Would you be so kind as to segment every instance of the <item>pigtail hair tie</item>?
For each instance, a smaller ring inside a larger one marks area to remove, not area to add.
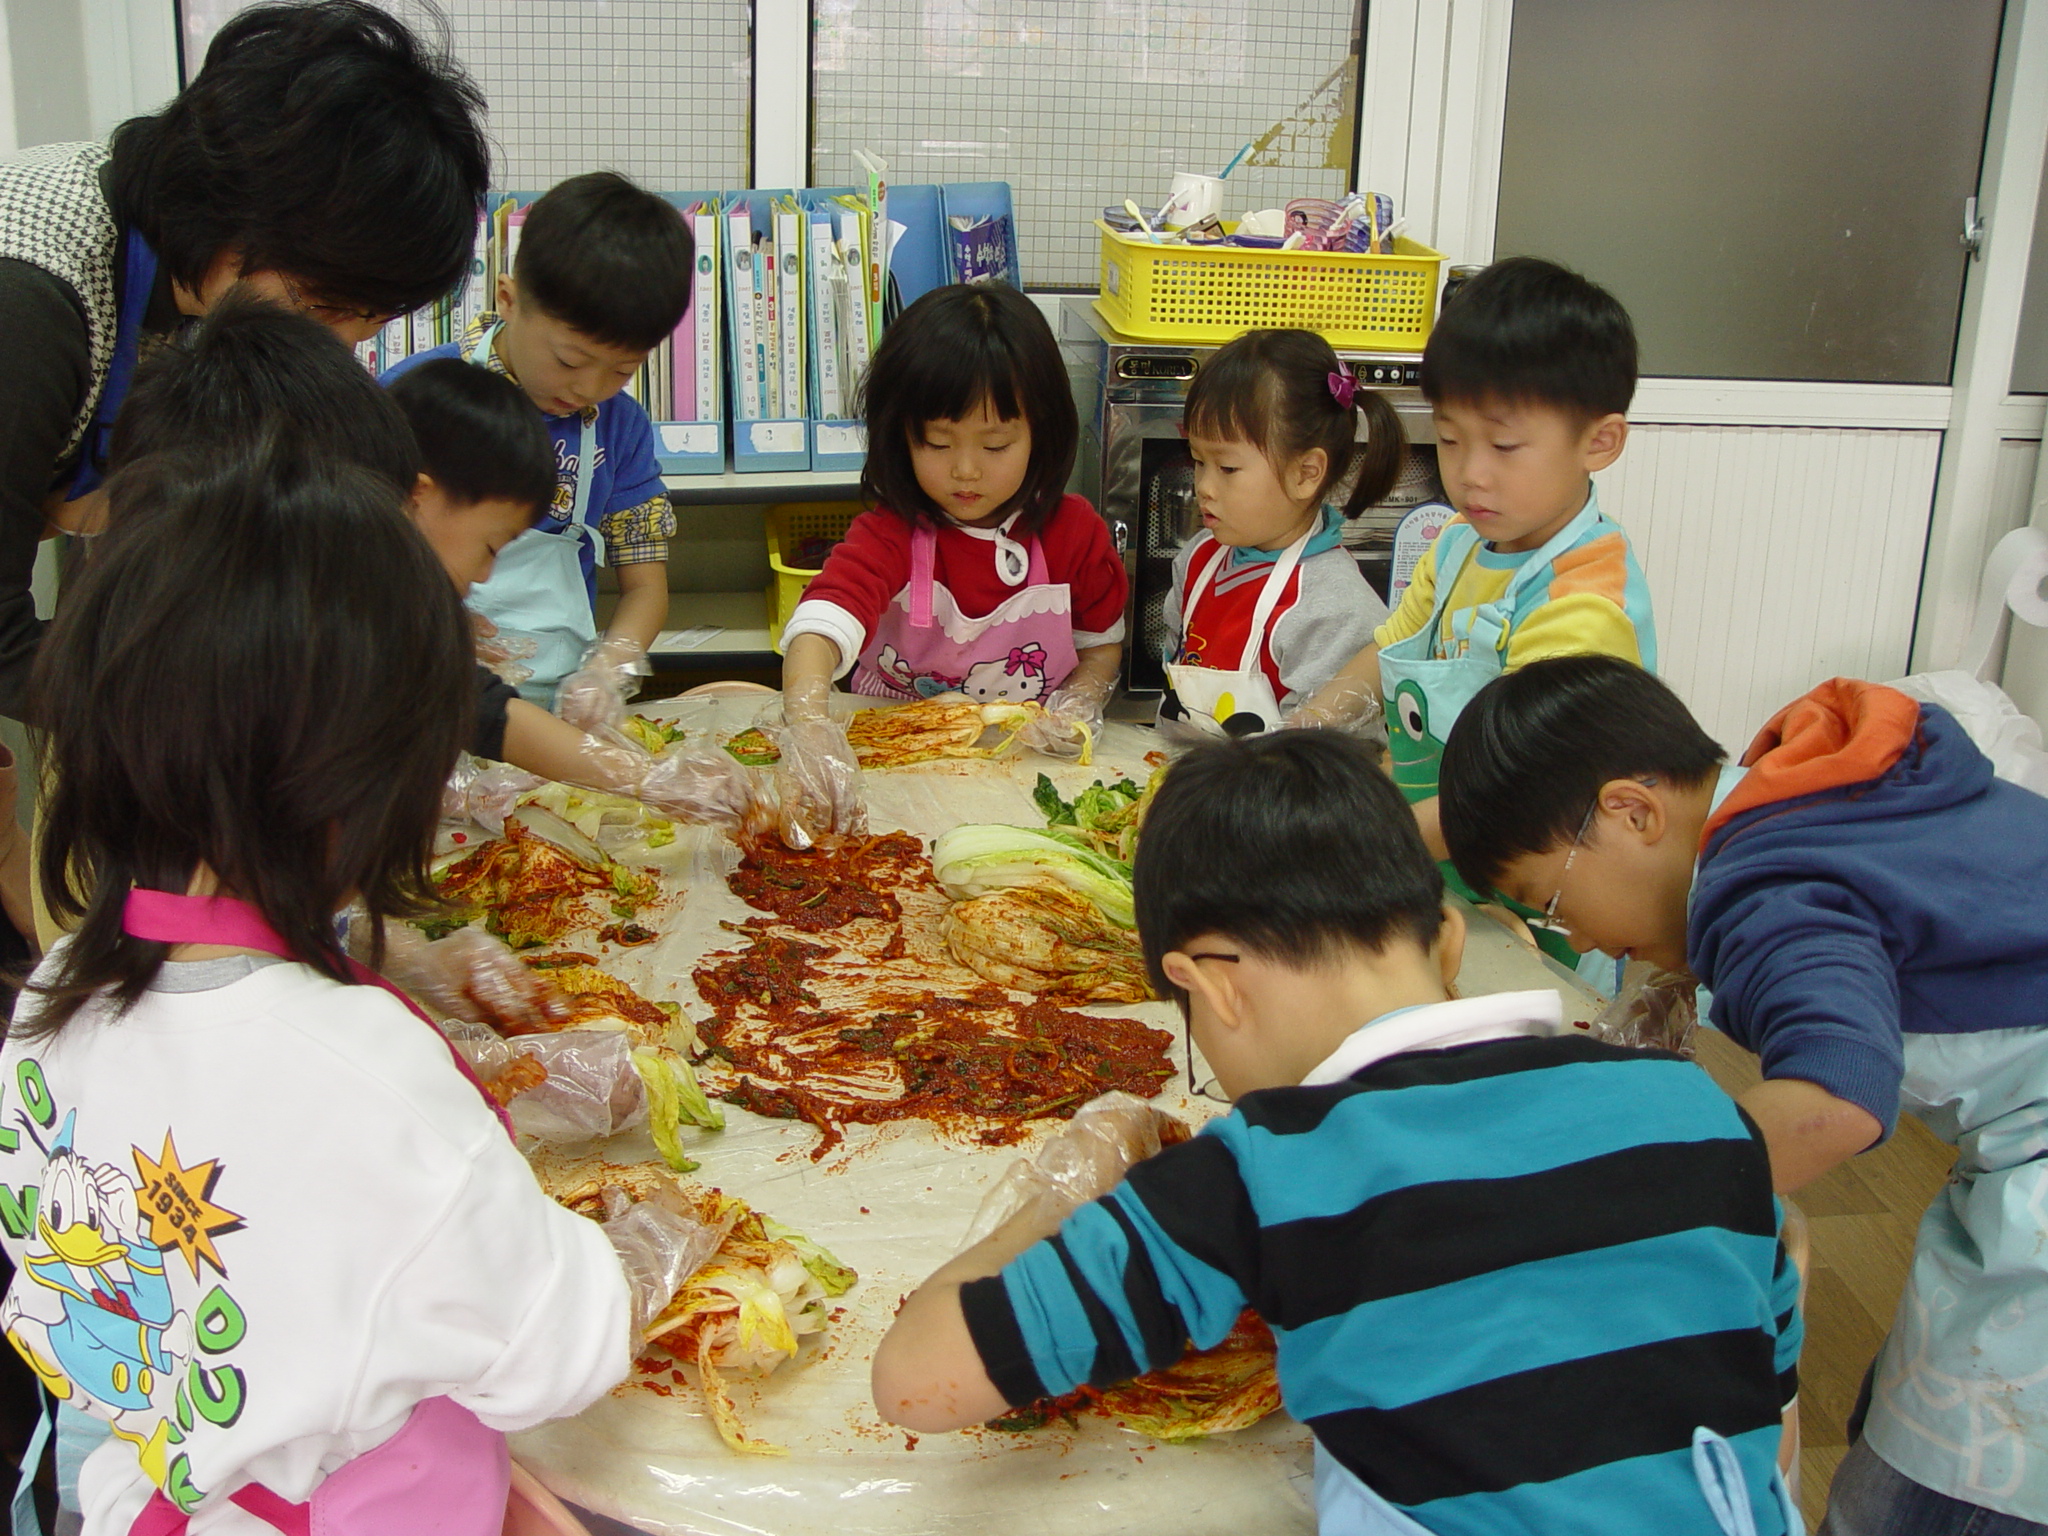
[[[1340,362],[1338,370],[1327,374],[1327,384],[1330,394],[1341,409],[1351,410],[1354,406],[1358,381]]]

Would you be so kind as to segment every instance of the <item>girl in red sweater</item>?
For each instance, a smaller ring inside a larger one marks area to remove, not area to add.
[[[827,712],[832,682],[851,673],[851,691],[894,702],[961,694],[976,702],[1035,701],[1046,708],[1025,742],[1053,755],[1076,755],[1113,691],[1121,654],[1128,581],[1105,524],[1083,497],[1062,494],[1075,454],[1079,423],[1056,340],[1036,303],[1005,285],[977,284],[939,288],[919,300],[888,328],[863,385],[868,446],[861,491],[867,505],[810,585],[785,630],[783,797],[788,820],[809,833],[844,828],[859,818],[858,772],[843,729]]]

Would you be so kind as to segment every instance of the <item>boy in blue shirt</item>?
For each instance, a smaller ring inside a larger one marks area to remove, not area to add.
[[[1405,803],[1361,743],[1329,732],[1288,732],[1198,748],[1173,764],[1148,813],[1134,874],[1139,931],[1155,987],[1180,1001],[1197,1045],[1236,1107],[1193,1138],[1132,1167],[1122,1182],[1064,1219],[1034,1204],[935,1274],[905,1302],[873,1365],[874,1398],[883,1417],[922,1433],[962,1427],[1080,1384],[1109,1385],[1218,1343],[1248,1305],[1274,1330],[1282,1400],[1314,1432],[1321,1531],[1773,1535],[1798,1529],[1774,1465],[1800,1341],[1796,1272],[1781,1247],[1765,1149],[1752,1126],[1696,1066],[1664,1053],[1627,1051],[1569,1033],[1551,990],[1450,1000],[1465,933]],[[1753,1525],[1715,1515],[1706,1485]]]
[[[414,355],[387,372],[387,382],[432,357],[461,356],[513,377],[544,417],[555,450],[557,481],[554,503],[533,527],[503,551],[490,580],[476,585],[471,602],[507,636],[527,635],[539,643],[522,695],[587,728],[615,723],[668,613],[667,553],[676,522],[654,454],[652,427],[641,404],[622,393],[651,351],[680,324],[690,298],[694,241],[675,207],[614,172],[594,172],[561,182],[527,210],[512,270],[498,278],[496,314],[483,316],[462,341]],[[595,626],[596,566],[600,559],[617,573],[621,600],[600,643]]]
[[[1543,910],[1575,943],[1689,972],[1712,994],[1711,1021],[1760,1058],[1764,1081],[1741,1098],[1768,1143],[1777,1188],[1792,1192],[1889,1135],[1902,1106],[1960,1151],[1954,1172],[1920,1226],[1906,1291],[1869,1383],[1869,1409],[1831,1487],[1829,1536],[2040,1536],[2048,1531],[2048,909],[2048,800],[2001,779],[1951,715],[1882,686],[1835,678],[1769,721],[1737,768],[1659,681],[1611,657],[1540,661],[1491,685],[1468,706],[1443,755],[1444,836],[1465,878]]]

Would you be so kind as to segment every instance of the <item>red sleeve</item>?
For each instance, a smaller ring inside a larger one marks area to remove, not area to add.
[[[901,517],[885,509],[866,510],[855,518],[842,542],[833,548],[819,574],[807,586],[803,599],[829,601],[856,618],[867,635],[871,635],[884,610],[908,582],[910,565],[910,529]]]
[[[1115,629],[1125,610],[1128,590],[1128,575],[1111,539],[1107,524],[1083,496],[1067,495],[1041,535],[1051,580],[1068,584],[1072,590],[1074,628],[1082,633],[1103,634]]]

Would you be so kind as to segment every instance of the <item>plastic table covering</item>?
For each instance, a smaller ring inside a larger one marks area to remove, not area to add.
[[[739,1455],[723,1446],[693,1387],[676,1386],[671,1397],[629,1384],[578,1415],[512,1438],[515,1456],[562,1497],[661,1536],[1066,1536],[1075,1531],[1217,1536],[1244,1531],[1309,1533],[1315,1529],[1309,1433],[1282,1412],[1247,1430],[1179,1446],[1162,1445],[1095,1418],[1020,1435],[981,1430],[917,1437],[881,1423],[868,1396],[868,1362],[901,1297],[955,1252],[987,1186],[1036,1143],[993,1149],[966,1146],[920,1121],[849,1127],[844,1144],[814,1163],[818,1132],[802,1122],[765,1119],[727,1105],[723,1133],[697,1133],[689,1151],[703,1166],[691,1177],[726,1190],[827,1247],[861,1276],[825,1333],[764,1379],[735,1378],[734,1394],[751,1434],[787,1448],[784,1456]],[[1158,746],[1151,730],[1111,723],[1089,769],[1028,754],[1003,763],[943,763],[867,775],[871,828],[931,836],[967,821],[1042,825],[1029,793],[1043,771],[1069,796],[1097,778],[1148,776],[1145,754]],[[683,902],[653,920],[665,935],[656,945],[601,954],[600,961],[656,1000],[676,1000],[702,1018],[689,975],[703,954],[736,943],[717,923],[757,915],[724,888],[716,845],[689,831],[655,857]],[[1568,1016],[1592,1018],[1599,1004],[1564,972],[1487,920],[1474,920],[1459,985],[1465,995],[1547,987],[1564,991]],[[1171,1004],[1151,1003],[1084,1009],[1141,1018],[1173,1033],[1177,1077],[1157,1101],[1197,1125],[1226,1106],[1187,1094],[1182,1026]],[[757,696],[668,701],[643,710],[721,737],[755,722],[767,701]],[[593,1149],[611,1163],[654,1161],[652,1145],[638,1132]]]

